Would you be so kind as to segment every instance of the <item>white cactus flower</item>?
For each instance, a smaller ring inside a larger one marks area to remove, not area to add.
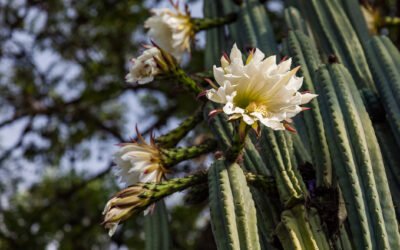
[[[190,52],[190,45],[191,41],[194,36],[193,23],[192,25],[190,14],[187,9],[185,13],[180,11],[178,6],[174,4],[174,10],[164,8],[162,9],[153,9],[152,11],[153,15],[145,21],[144,27],[149,29],[148,36],[153,39],[154,42],[164,50],[171,54],[172,54],[179,62],[185,52]]]
[[[117,165],[119,169],[117,173],[121,180],[128,185],[133,185],[139,182],[160,182],[164,175],[166,171],[162,164],[159,150],[154,143],[148,144],[143,139],[139,134],[139,139],[137,142],[125,143],[120,144],[120,148],[114,155],[114,161]]]
[[[154,76],[161,73],[161,71],[158,66],[155,58],[162,59],[161,53],[159,49],[155,47],[147,47],[140,57],[131,59],[133,64],[131,68],[129,73],[127,74],[125,78],[127,82],[143,84],[148,83],[154,80]]]
[[[103,211],[104,219],[103,223],[104,227],[109,230],[109,236],[111,237],[115,232],[120,222],[125,220],[129,218],[133,213],[137,212],[136,210],[140,211],[140,207],[146,200],[139,197],[139,196],[143,191],[142,185],[135,185],[122,190],[116,194],[108,201]]]
[[[318,95],[307,93],[302,93],[298,92],[303,82],[303,78],[294,76],[300,67],[290,70],[291,64],[291,58],[276,65],[276,56],[271,56],[264,59],[265,55],[261,51],[257,49],[249,55],[245,64],[243,63],[242,54],[235,44],[231,50],[230,57],[224,56],[221,59],[221,67],[214,66],[213,70],[215,79],[219,86],[218,88],[207,91],[207,97],[212,101],[219,103],[224,104],[223,111],[228,115],[230,120],[242,118],[247,125],[257,126],[259,122],[275,130],[284,130],[287,123],[291,122],[291,118],[305,109],[299,106],[309,102]]]

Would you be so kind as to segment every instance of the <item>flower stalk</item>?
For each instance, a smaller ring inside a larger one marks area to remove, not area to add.
[[[179,68],[174,69],[176,70],[171,71],[171,73],[176,80],[181,84],[188,90],[196,95],[196,96],[203,92],[203,89],[199,87],[197,83],[188,75],[186,73],[183,69]]]
[[[184,137],[197,125],[203,120],[202,109],[200,108],[194,115],[189,117],[185,120],[176,128],[166,134],[159,137],[155,139],[156,144],[159,146],[163,148],[170,148],[176,146],[177,143]]]
[[[191,21],[192,22],[194,31],[197,32],[213,28],[232,23],[237,20],[237,13],[231,13],[227,15],[222,17],[216,18],[192,18]]]
[[[115,232],[119,223],[126,220],[132,216],[136,215],[142,212],[152,204],[176,192],[182,191],[190,187],[193,187],[207,182],[208,175],[206,171],[201,171],[197,173],[186,177],[170,179],[170,180],[159,183],[138,183],[120,191],[111,198],[107,203],[103,212],[104,218],[103,224],[106,229],[109,229],[109,235],[112,236]],[[257,185],[264,187],[267,192],[275,193],[275,180],[271,177],[263,176],[247,173],[246,178],[248,182]]]
[[[246,138],[249,131],[251,127],[246,124],[243,120],[241,120],[239,126],[239,132],[235,134],[233,138],[232,145],[226,152],[226,159],[230,162],[236,162],[241,154],[245,145]]]
[[[194,158],[203,154],[211,152],[217,147],[217,142],[214,140],[210,139],[200,145],[183,148],[165,149],[160,149],[161,155],[161,159],[164,166],[164,167],[168,168],[173,166],[182,161]]]
[[[120,191],[111,199],[107,203],[103,212],[104,218],[103,224],[105,228],[109,230],[109,235],[112,236],[115,232],[119,223],[143,211],[152,204],[167,196],[203,182],[207,180],[207,172],[200,172],[183,178],[177,178],[157,184],[155,183],[138,183]]]

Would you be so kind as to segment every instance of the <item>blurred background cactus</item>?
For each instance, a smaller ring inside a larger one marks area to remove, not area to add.
[[[230,24],[206,30],[198,46],[193,49],[190,61],[179,71],[180,82],[163,77],[147,85],[126,84],[123,79],[128,69],[127,63],[144,39],[142,26],[150,6],[166,5],[165,1],[82,1],[78,2],[60,1],[0,2],[1,28],[1,62],[4,69],[0,74],[1,147],[0,162],[2,196],[0,200],[0,249],[288,249],[400,249],[399,219],[400,211],[400,30],[398,19],[400,6],[397,1],[321,0],[240,0],[211,0],[189,1],[192,10],[203,11],[204,17],[211,19],[237,13],[237,20]],[[294,118],[295,133],[262,127],[259,137],[251,130],[237,161],[225,159],[223,154],[235,146],[236,127],[223,113],[210,118],[208,114],[221,106],[210,102],[204,103],[189,91],[194,89],[197,94],[205,86],[203,77],[213,78],[209,72],[215,64],[219,66],[222,53],[229,52],[235,42],[242,51],[258,48],[268,56],[276,55],[279,60],[292,57],[292,67],[302,66],[297,74],[304,77],[303,90],[320,95],[306,106],[312,108]],[[164,148],[164,158],[170,160],[165,183],[141,185],[139,198],[145,200],[131,211],[134,215],[111,239],[100,226],[102,209],[107,200],[118,189],[112,173],[112,145],[137,136],[133,129],[136,122],[144,136],[156,131],[155,143]],[[196,81],[198,85],[181,89],[180,81]],[[149,205],[151,212],[145,216],[139,215]],[[183,162],[188,159],[211,151],[209,155]],[[46,53],[51,55],[44,59],[39,56]],[[140,103],[142,108],[131,109]]]

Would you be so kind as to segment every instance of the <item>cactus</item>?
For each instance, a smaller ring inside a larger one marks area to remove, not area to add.
[[[224,161],[217,161],[211,168],[209,174],[210,208],[214,234],[222,240],[217,242],[218,249],[260,249],[260,245],[258,235],[256,211],[255,206],[242,169],[239,165],[235,163],[228,167]]]
[[[168,225],[168,213],[164,201],[158,201],[155,205],[153,212],[145,217],[145,234],[152,236],[146,238],[146,250],[163,250],[163,249],[167,250],[171,248],[171,240],[170,233]]]
[[[398,223],[400,199],[400,158],[398,154],[400,146],[400,53],[387,37],[373,37],[369,34],[357,0],[289,0],[284,16],[288,32],[283,42],[276,40],[264,5],[257,0],[229,1],[204,0],[204,14],[209,20],[234,12],[238,13],[238,19],[225,28],[219,27],[206,31],[205,65],[208,70],[215,64],[219,65],[219,56],[235,42],[242,50],[249,46],[261,49],[267,56],[278,54],[278,43],[282,44],[283,54],[290,56],[295,66],[301,66],[299,74],[304,78],[303,91],[315,92],[320,96],[309,104],[310,110],[294,118],[297,135],[286,131],[275,131],[265,126],[253,126],[255,133],[245,124],[234,119],[229,120],[221,109],[221,105],[201,99],[203,91],[198,83],[178,67],[171,71],[174,78],[203,101],[199,113],[183,122],[181,127],[155,141],[161,149],[163,163],[170,169],[178,162],[192,158],[204,153],[215,152],[214,162],[205,173],[198,174],[157,184],[145,184],[147,194],[139,196],[146,199],[146,204],[138,207],[141,211],[150,205],[148,199],[156,201],[168,195],[202,183],[208,183],[211,223],[216,244],[220,249],[400,249],[400,237]],[[202,122],[208,128],[212,139],[199,146],[171,149],[197,124]],[[155,216],[147,220],[150,226],[160,215],[159,223],[165,223],[165,211],[157,210]],[[149,227],[153,234],[160,233],[157,228]]]

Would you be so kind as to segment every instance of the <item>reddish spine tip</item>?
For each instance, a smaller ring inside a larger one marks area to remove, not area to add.
[[[296,133],[297,133],[296,129],[292,127],[287,123],[284,123],[284,125],[285,129],[289,131],[289,132]]]
[[[205,90],[203,91],[197,95],[196,99],[198,100],[199,99],[207,94],[207,90]]]
[[[281,63],[287,60],[288,58],[288,56],[284,56],[280,61],[280,63]]]
[[[231,62],[231,61],[227,53],[225,52],[223,52],[223,56],[230,64]]]

